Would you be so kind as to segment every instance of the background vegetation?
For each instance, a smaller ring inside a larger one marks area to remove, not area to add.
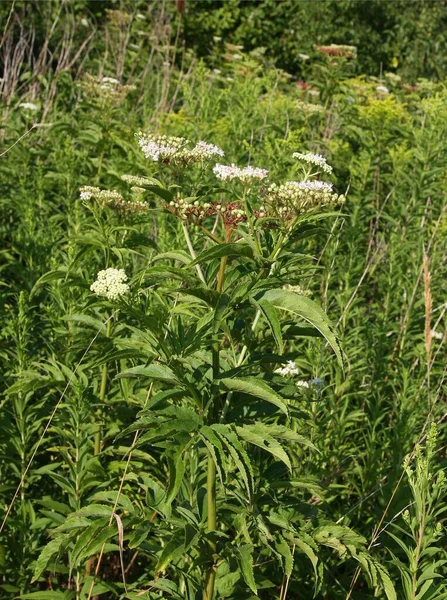
[[[377,561],[386,564],[398,598],[425,600],[446,598],[445,487],[442,474],[445,464],[446,236],[447,116],[445,2],[326,1],[187,2],[18,2],[1,4],[2,119],[0,169],[2,399],[0,416],[1,528],[0,551],[0,598],[88,598],[93,584],[96,597],[195,597],[154,578],[156,567],[170,534],[152,519],[158,490],[167,480],[166,466],[150,443],[128,452],[134,435],[116,436],[134,423],[145,402],[145,390],[129,386],[115,375],[139,362],[133,351],[145,352],[147,339],[136,336],[118,320],[108,332],[101,326],[114,310],[94,300],[88,288],[107,259],[132,274],[143,272],[155,254],[186,246],[179,225],[159,209],[160,199],[149,193],[150,214],[126,222],[110,210],[99,217],[79,201],[79,188],[84,185],[126,191],[120,175],[128,173],[161,177],[161,170],[142,156],[133,134],[141,129],[213,142],[226,150],[225,162],[268,168],[274,181],[294,177],[291,153],[304,150],[324,154],[335,170],[331,182],[348,199],[342,210],[297,244],[296,253],[306,255],[292,282],[323,307],[336,327],[345,359],[344,371],[320,341],[302,339],[289,346],[304,379],[324,378],[324,389],[304,393],[295,424],[317,450],[292,456],[298,485],[281,506],[306,505],[309,514],[354,530]],[[58,527],[75,511],[84,519],[99,517],[90,506],[112,507],[121,485],[123,499],[118,512],[126,523],[122,545],[115,529],[85,552],[61,552],[33,582],[36,561]],[[386,598],[384,586],[357,573],[349,544],[361,543],[338,535],[339,547],[320,550],[318,599]],[[313,598],[316,578],[309,555],[283,555],[289,598]],[[285,598],[283,570],[255,564],[254,574],[261,598]],[[244,577],[223,574],[217,597],[250,598],[255,594]],[[358,46],[356,56],[341,59],[318,48],[334,43]],[[175,558],[160,580],[178,582],[183,566]],[[259,474],[272,465],[260,454],[256,457]],[[103,87],[102,77],[113,77],[121,83]],[[96,559],[104,540],[108,543],[102,563]],[[100,424],[102,441],[99,453],[94,441]],[[429,425],[437,422],[437,439]],[[129,590],[124,592],[123,569]]]

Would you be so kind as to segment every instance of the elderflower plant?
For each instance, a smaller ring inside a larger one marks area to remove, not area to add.
[[[91,283],[90,290],[98,296],[106,297],[108,300],[115,301],[128,293],[130,289],[129,285],[126,283],[127,279],[127,275],[123,269],[107,268],[109,269],[98,271],[96,282]]]

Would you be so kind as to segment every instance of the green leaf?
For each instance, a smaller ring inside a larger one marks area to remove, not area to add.
[[[274,438],[270,433],[269,426],[262,423],[256,423],[252,425],[245,425],[241,427],[236,426],[236,430],[239,436],[246,441],[263,449],[270,453],[275,457],[282,461],[291,472],[292,469],[289,457],[280,444]]]
[[[25,600],[69,600],[75,597],[75,591],[65,591],[67,592],[57,591],[48,590],[46,591],[34,592],[20,595],[19,598]]]
[[[282,355],[284,346],[283,341],[282,335],[281,326],[275,307],[267,300],[264,298],[258,301],[253,300],[259,308],[266,319],[276,343],[278,348],[278,352]]]
[[[244,257],[253,259],[254,257],[253,249],[245,243],[223,243],[206,250],[199,254],[189,265],[189,267],[223,257]]]
[[[68,543],[70,538],[70,534],[65,534],[57,537],[46,545],[37,559],[35,567],[32,582],[36,581],[41,574],[47,567],[52,558],[63,550]]]
[[[186,252],[176,251],[167,252],[161,253],[152,258],[152,262],[155,262],[159,260],[174,260],[180,262],[184,264],[189,264],[192,258]]]
[[[397,600],[396,592],[393,584],[386,569],[380,564],[376,563],[376,567],[377,569],[380,582],[384,590],[388,600]]]
[[[227,447],[236,465],[240,472],[246,486],[249,497],[251,498],[253,491],[253,473],[251,463],[248,456],[235,433],[231,430],[230,426],[221,424],[215,424],[210,427],[219,434],[222,440]]]
[[[220,380],[221,384],[227,389],[234,392],[235,391],[253,396],[274,405],[287,415],[288,415],[288,409],[283,399],[269,386],[264,382],[258,379],[251,377],[247,378],[225,378]]]
[[[277,541],[276,545],[276,550],[283,556],[284,560],[284,571],[286,576],[290,577],[292,573],[294,560],[290,547],[286,540],[280,535],[278,537],[279,541]]]
[[[299,295],[292,291],[279,289],[273,289],[266,292],[261,296],[257,298],[258,302],[262,299],[268,301],[275,307],[286,311],[295,314],[315,327],[324,337],[333,349],[341,366],[342,364],[342,357],[340,347],[336,335],[332,330],[332,326],[325,312],[313,301],[307,297]]]
[[[174,560],[178,558],[183,554],[184,548],[183,544],[179,540],[176,536],[173,536],[164,548],[160,556],[155,570],[156,574],[157,574],[165,570],[168,565]]]
[[[167,491],[166,503],[171,503],[176,496],[180,488],[186,468],[185,460],[182,458],[185,451],[191,443],[191,439],[187,438],[186,440],[178,441],[173,445],[174,449],[172,453],[168,458],[169,472],[169,487]]]
[[[253,546],[250,544],[246,544],[239,547],[238,550],[238,554],[237,558],[244,578],[251,591],[257,595],[257,588],[254,577],[253,568]]]
[[[165,366],[157,364],[152,364],[147,366],[143,365],[140,365],[126,370],[117,375],[116,378],[129,378],[141,376],[160,381],[178,384],[179,380],[171,369]]]

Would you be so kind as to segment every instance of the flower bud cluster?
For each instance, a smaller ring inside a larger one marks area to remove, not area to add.
[[[307,163],[312,164],[321,168],[324,172],[329,174],[332,173],[332,167],[328,164],[327,164],[326,160],[322,155],[310,153],[302,154],[304,153],[295,152],[292,156],[297,159]]]
[[[139,176],[129,175],[121,175],[121,179],[127,183],[131,185],[140,187],[141,188],[145,186],[149,186],[154,185],[152,180],[148,178],[143,176]]]
[[[123,269],[108,268],[108,269],[99,271],[95,282],[90,285],[90,290],[99,296],[103,296],[110,300],[116,300],[129,292],[129,285],[126,283],[127,279],[127,275]]]
[[[216,145],[200,141],[192,149],[190,146],[191,142],[185,138],[170,136],[147,134],[141,132],[135,135],[137,135],[139,145],[145,156],[155,162],[161,162],[183,166],[193,163],[203,162],[212,159],[217,156],[224,156],[224,152]]]
[[[114,190],[101,190],[100,188],[91,186],[84,186],[80,188],[80,196],[81,200],[89,200],[93,198],[102,206],[106,206],[115,210],[118,212],[131,214],[140,213],[146,213],[149,209],[148,203],[135,199],[129,201],[124,199],[120,193]],[[146,189],[134,187],[132,189],[135,195],[139,196]]]
[[[206,202],[202,204],[197,200],[193,201],[186,199],[179,198],[169,203],[169,209],[183,220],[189,220],[198,223],[202,222],[207,217],[220,215],[226,226],[234,226],[248,219],[240,203],[234,202],[225,204],[220,202],[214,203],[210,203]]]
[[[237,179],[245,183],[247,183],[257,179],[262,180],[268,176],[268,171],[264,169],[249,166],[242,168],[237,167],[235,164],[228,165],[216,164],[213,171],[217,178],[224,181]]]
[[[265,203],[270,205],[277,214],[284,218],[290,218],[294,215],[333,205],[344,203],[345,197],[332,192],[332,186],[323,182],[314,181],[310,182],[299,182],[291,181],[281,185],[273,184],[268,188],[265,198]]]
[[[123,84],[117,79],[110,77],[103,77],[98,79],[88,74],[84,76],[83,86],[86,92],[91,95],[114,101],[124,98],[127,94],[136,89],[136,86]]]

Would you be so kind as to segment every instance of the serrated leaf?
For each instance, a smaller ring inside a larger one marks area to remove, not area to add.
[[[69,542],[70,534],[65,534],[57,537],[46,545],[37,559],[35,567],[32,581],[36,581],[38,578],[47,567],[52,558],[60,552],[64,548],[65,544]]]
[[[239,547],[238,550],[238,554],[237,558],[245,581],[252,592],[257,595],[257,588],[254,577],[253,566],[253,546],[250,544],[246,544]]]
[[[247,442],[257,446],[268,452],[283,462],[291,472],[292,469],[289,457],[277,440],[269,433],[269,426],[261,423],[256,423],[253,425],[236,426],[236,430],[239,436]]]
[[[292,574],[293,566],[294,561],[292,553],[289,545],[285,539],[279,534],[278,539],[275,545],[276,549],[281,555],[284,559],[284,572],[289,578]]]

